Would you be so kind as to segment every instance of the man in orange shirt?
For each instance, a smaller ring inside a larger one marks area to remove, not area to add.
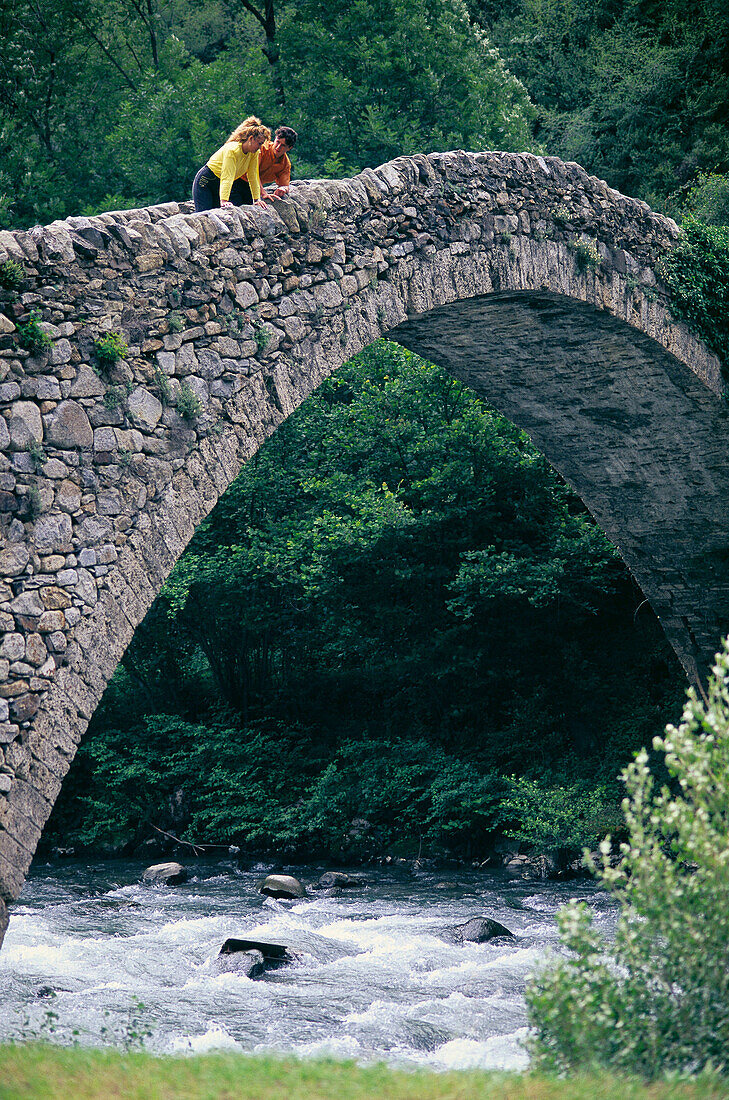
[[[265,142],[260,151],[258,168],[261,187],[261,198],[271,201],[272,197],[279,198],[285,197],[289,190],[291,175],[291,163],[287,154],[295,145],[297,138],[297,132],[289,126],[281,126],[275,131],[274,140]],[[266,192],[265,187],[271,184],[276,184],[274,192]]]

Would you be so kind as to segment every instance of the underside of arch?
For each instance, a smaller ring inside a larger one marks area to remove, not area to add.
[[[617,548],[651,604],[691,680],[701,679],[729,626],[729,466],[726,448],[729,437],[727,408],[696,376],[659,344],[626,323],[586,303],[542,291],[502,292],[449,304],[403,322],[388,335],[406,347],[449,369],[522,429],[574,489]]]

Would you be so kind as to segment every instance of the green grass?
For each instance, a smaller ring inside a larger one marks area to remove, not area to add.
[[[154,1057],[145,1053],[124,1053],[111,1049],[79,1049],[34,1042],[0,1045],[0,1100],[35,1098],[46,1100],[90,1100],[94,1098],[123,1098],[127,1100],[283,1100],[476,1100],[711,1100],[725,1100],[729,1093],[728,1082],[708,1079],[647,1084],[602,1074],[559,1080],[541,1076],[456,1072],[444,1074],[397,1071],[381,1065],[366,1067],[335,1061],[304,1061],[223,1054],[188,1057]]]

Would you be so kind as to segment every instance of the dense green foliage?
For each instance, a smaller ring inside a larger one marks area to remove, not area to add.
[[[361,0],[345,6],[320,0],[290,0],[274,3],[275,28],[266,28],[234,0],[209,0],[194,6],[181,0],[147,0],[12,0],[0,10],[0,148],[0,226],[46,222],[69,214],[188,198],[194,173],[246,114],[257,113],[273,128],[285,121],[301,132],[296,154],[298,173],[315,175],[375,165],[402,152],[458,146],[517,148],[529,143],[530,104],[522,85],[507,71],[483,33],[470,24],[463,0]]]
[[[662,266],[661,275],[669,291],[673,312],[686,321],[721,359],[726,373],[729,363],[729,226],[714,227],[700,222],[693,215],[685,218],[682,234],[677,245],[666,258]]]
[[[187,197],[194,172],[245,114],[255,111],[273,126],[285,121],[301,131],[294,165],[299,175],[343,174],[408,152],[452,148],[537,148],[579,162],[620,189],[676,212],[686,206],[711,224],[726,222],[729,157],[729,15],[724,0],[595,0],[377,0],[359,0],[347,5],[320,0],[203,0],[194,6],[185,0],[11,0],[0,8],[0,148],[0,225],[26,225],[76,213]]]
[[[202,840],[297,852],[366,854],[397,843],[405,851],[478,853],[503,829],[562,848],[597,842],[613,818],[619,797],[614,778],[630,752],[652,735],[675,699],[680,676],[650,611],[635,612],[642,598],[599,529],[524,436],[439,368],[385,342],[372,346],[330,380],[271,438],[204,522],[137,635],[86,737],[47,834],[61,844],[136,842],[147,837],[152,824]],[[542,814],[534,819],[534,793],[511,775],[541,782]]]
[[[376,165],[397,156],[431,149],[470,148],[521,148],[530,143],[528,98],[521,84],[509,73],[484,35],[469,24],[463,0],[359,0],[351,4],[333,4],[326,0],[299,0],[284,7],[280,38],[288,110],[306,138],[306,150],[320,165],[322,152],[337,151],[346,166]]]
[[[729,879],[729,641],[717,659],[705,702],[690,690],[680,727],[668,726],[664,737],[654,739],[654,749],[665,757],[670,783],[659,783],[649,764],[648,753],[642,751],[624,773],[627,795],[623,805],[628,836],[614,851],[608,836],[601,845],[602,860],[594,870],[621,906],[615,941],[608,946],[593,926],[591,914],[584,904],[573,903],[561,912],[561,937],[571,955],[537,977],[527,995],[535,1029],[533,1049],[541,1066],[564,1071],[592,1063],[653,1078],[671,1071],[726,1070],[729,1047],[729,930],[724,911]]]
[[[534,136],[549,152],[579,163],[625,193],[639,196],[660,207],[672,195],[671,207],[681,206],[681,189],[703,173],[729,173],[729,9],[724,0],[596,0],[484,0],[468,0],[472,12],[497,44],[509,69],[523,81],[538,109]]]

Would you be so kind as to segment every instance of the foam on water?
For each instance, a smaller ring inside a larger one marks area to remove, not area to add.
[[[427,1062],[432,1068],[455,1069],[474,1069],[510,1071],[524,1071],[528,1065],[528,1057],[522,1045],[528,1030],[523,1028],[511,1034],[491,1037],[481,1042],[470,1039],[462,1039],[452,1040],[440,1047]]]
[[[170,1052],[177,1053],[187,1053],[202,1054],[214,1050],[241,1050],[240,1044],[228,1033],[223,1025],[213,1022],[202,1035],[176,1036],[171,1039],[169,1045]]]
[[[553,916],[571,891],[563,886],[518,884],[503,878],[460,871],[451,885],[428,875],[398,876],[391,871],[371,872],[367,887],[342,895],[317,895],[291,903],[262,897],[255,888],[261,873],[200,862],[192,881],[179,888],[142,888],[139,866],[119,864],[41,868],[31,876],[21,904],[15,907],[0,960],[0,1037],[44,1033],[50,1009],[55,1015],[53,1040],[69,1041],[76,1030],[82,1043],[124,1042],[139,1015],[153,1033],[146,1045],[153,1051],[198,1053],[210,1049],[281,1052],[307,1057],[318,1055],[444,1069],[468,1067],[519,1069],[527,1064],[520,1042],[525,1032],[524,979],[557,940]],[[218,973],[214,962],[223,941],[231,936],[285,944],[298,955],[297,961],[254,980],[237,973]],[[487,914],[511,927],[517,939],[484,944],[454,944],[440,937],[442,929]],[[309,882],[321,873],[298,869],[296,877]],[[571,894],[589,895],[591,887],[582,883]],[[600,920],[609,921],[611,912],[601,903]]]
[[[333,1037],[313,1042],[298,1044],[294,1047],[292,1052],[301,1057],[308,1058],[324,1057],[344,1060],[357,1059],[361,1057],[364,1052],[358,1040],[350,1035],[343,1037]],[[271,1051],[259,1045],[255,1050],[260,1053]]]

